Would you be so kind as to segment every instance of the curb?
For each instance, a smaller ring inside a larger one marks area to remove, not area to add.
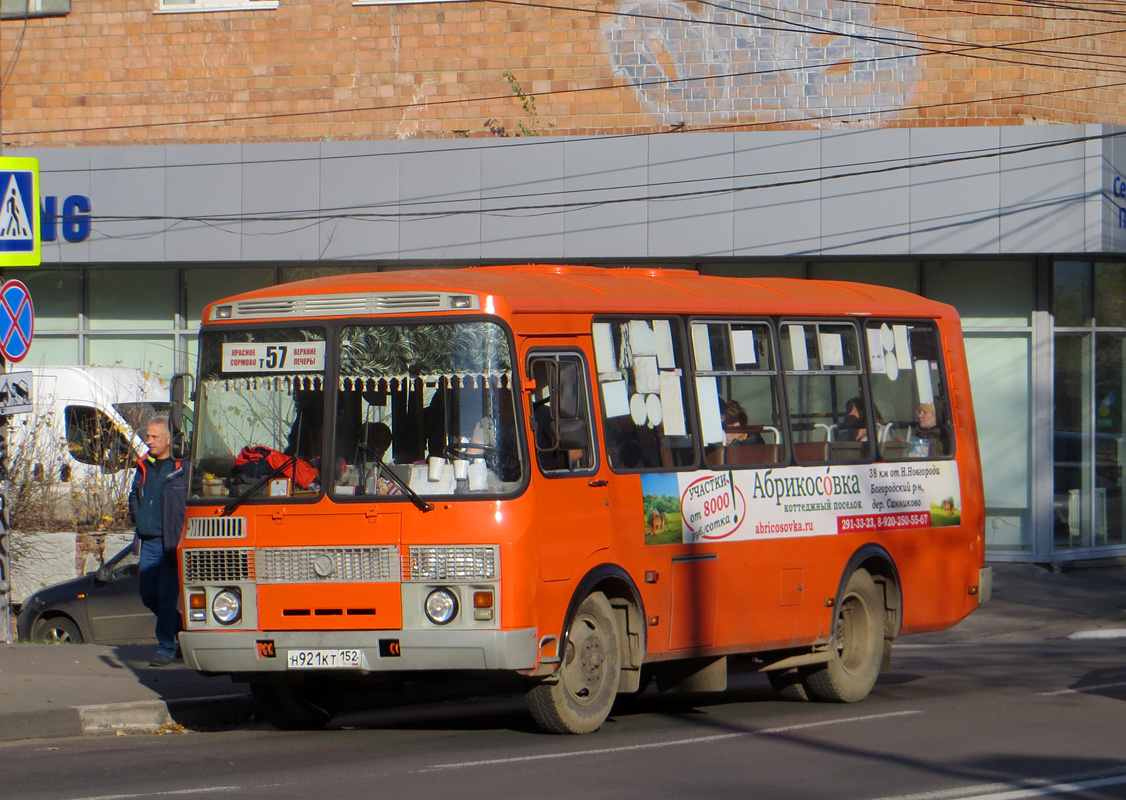
[[[233,694],[204,698],[194,698],[166,701],[156,700],[80,706],[43,711],[19,712],[0,715],[0,741],[16,741],[29,739],[60,738],[100,734],[153,733],[168,725],[201,726],[219,725],[249,721],[254,715],[253,699],[247,694]]]

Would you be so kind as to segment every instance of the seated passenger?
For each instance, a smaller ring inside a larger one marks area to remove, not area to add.
[[[916,415],[917,424],[911,429],[910,442],[911,446],[910,453],[911,457],[942,457],[945,453],[945,434],[942,428],[938,425],[936,407],[932,401],[918,404]]]
[[[721,408],[722,422],[725,433],[725,444],[730,445],[734,443],[763,444],[764,440],[759,432],[747,432],[748,420],[748,414],[741,404],[735,400],[727,400]]]
[[[849,399],[845,405],[844,417],[834,437],[834,441],[854,441],[861,442],[868,441],[869,435],[866,407],[862,398],[858,396]],[[877,407],[876,412],[876,427],[878,432],[883,423],[883,419]]]

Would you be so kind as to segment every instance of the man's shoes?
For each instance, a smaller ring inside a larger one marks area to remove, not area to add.
[[[164,667],[169,666],[175,663],[175,659],[174,657],[158,651],[152,658],[149,663],[149,667]]]

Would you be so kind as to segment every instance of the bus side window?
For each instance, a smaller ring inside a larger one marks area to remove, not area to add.
[[[851,424],[848,412],[852,400],[859,398],[863,406],[863,374],[857,327],[844,321],[801,321],[782,325],[781,351],[788,405],[794,458],[799,463],[845,463],[870,460],[874,437]]]
[[[716,467],[773,465],[780,463],[785,453],[785,444],[782,432],[785,428],[771,328],[767,322],[696,321],[692,323],[691,336],[698,406],[706,466]]]
[[[684,378],[686,372],[681,329],[674,320],[657,318],[594,321],[592,329],[599,388],[603,409],[606,452],[612,468],[625,471],[691,468],[697,463],[696,438],[689,432],[685,401]]]
[[[589,411],[586,374],[580,357],[573,355],[534,356],[529,365],[529,370],[535,385],[530,402],[531,412],[532,440],[537,461],[542,471],[549,473],[589,470],[594,467],[592,428]]]
[[[888,460],[948,458],[953,455],[953,435],[948,397],[937,330],[931,323],[871,320],[866,325],[871,390],[874,404],[882,413],[884,423],[880,426],[879,447],[881,457]]]

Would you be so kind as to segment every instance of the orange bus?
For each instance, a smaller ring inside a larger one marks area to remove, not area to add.
[[[678,270],[531,265],[335,276],[273,286],[213,303],[204,310],[195,383],[188,517],[180,548],[184,625],[180,640],[186,663],[200,672],[247,681],[266,719],[281,727],[317,727],[330,721],[349,682],[378,679],[510,677],[523,680],[532,717],[547,732],[584,733],[599,729],[619,693],[637,693],[654,677],[660,690],[716,691],[725,689],[729,656],[766,672],[776,690],[787,698],[853,702],[867,697],[898,635],[952,627],[988,597],[992,583],[984,555],[982,478],[960,321],[952,308],[902,291],[853,283],[709,277]]]

